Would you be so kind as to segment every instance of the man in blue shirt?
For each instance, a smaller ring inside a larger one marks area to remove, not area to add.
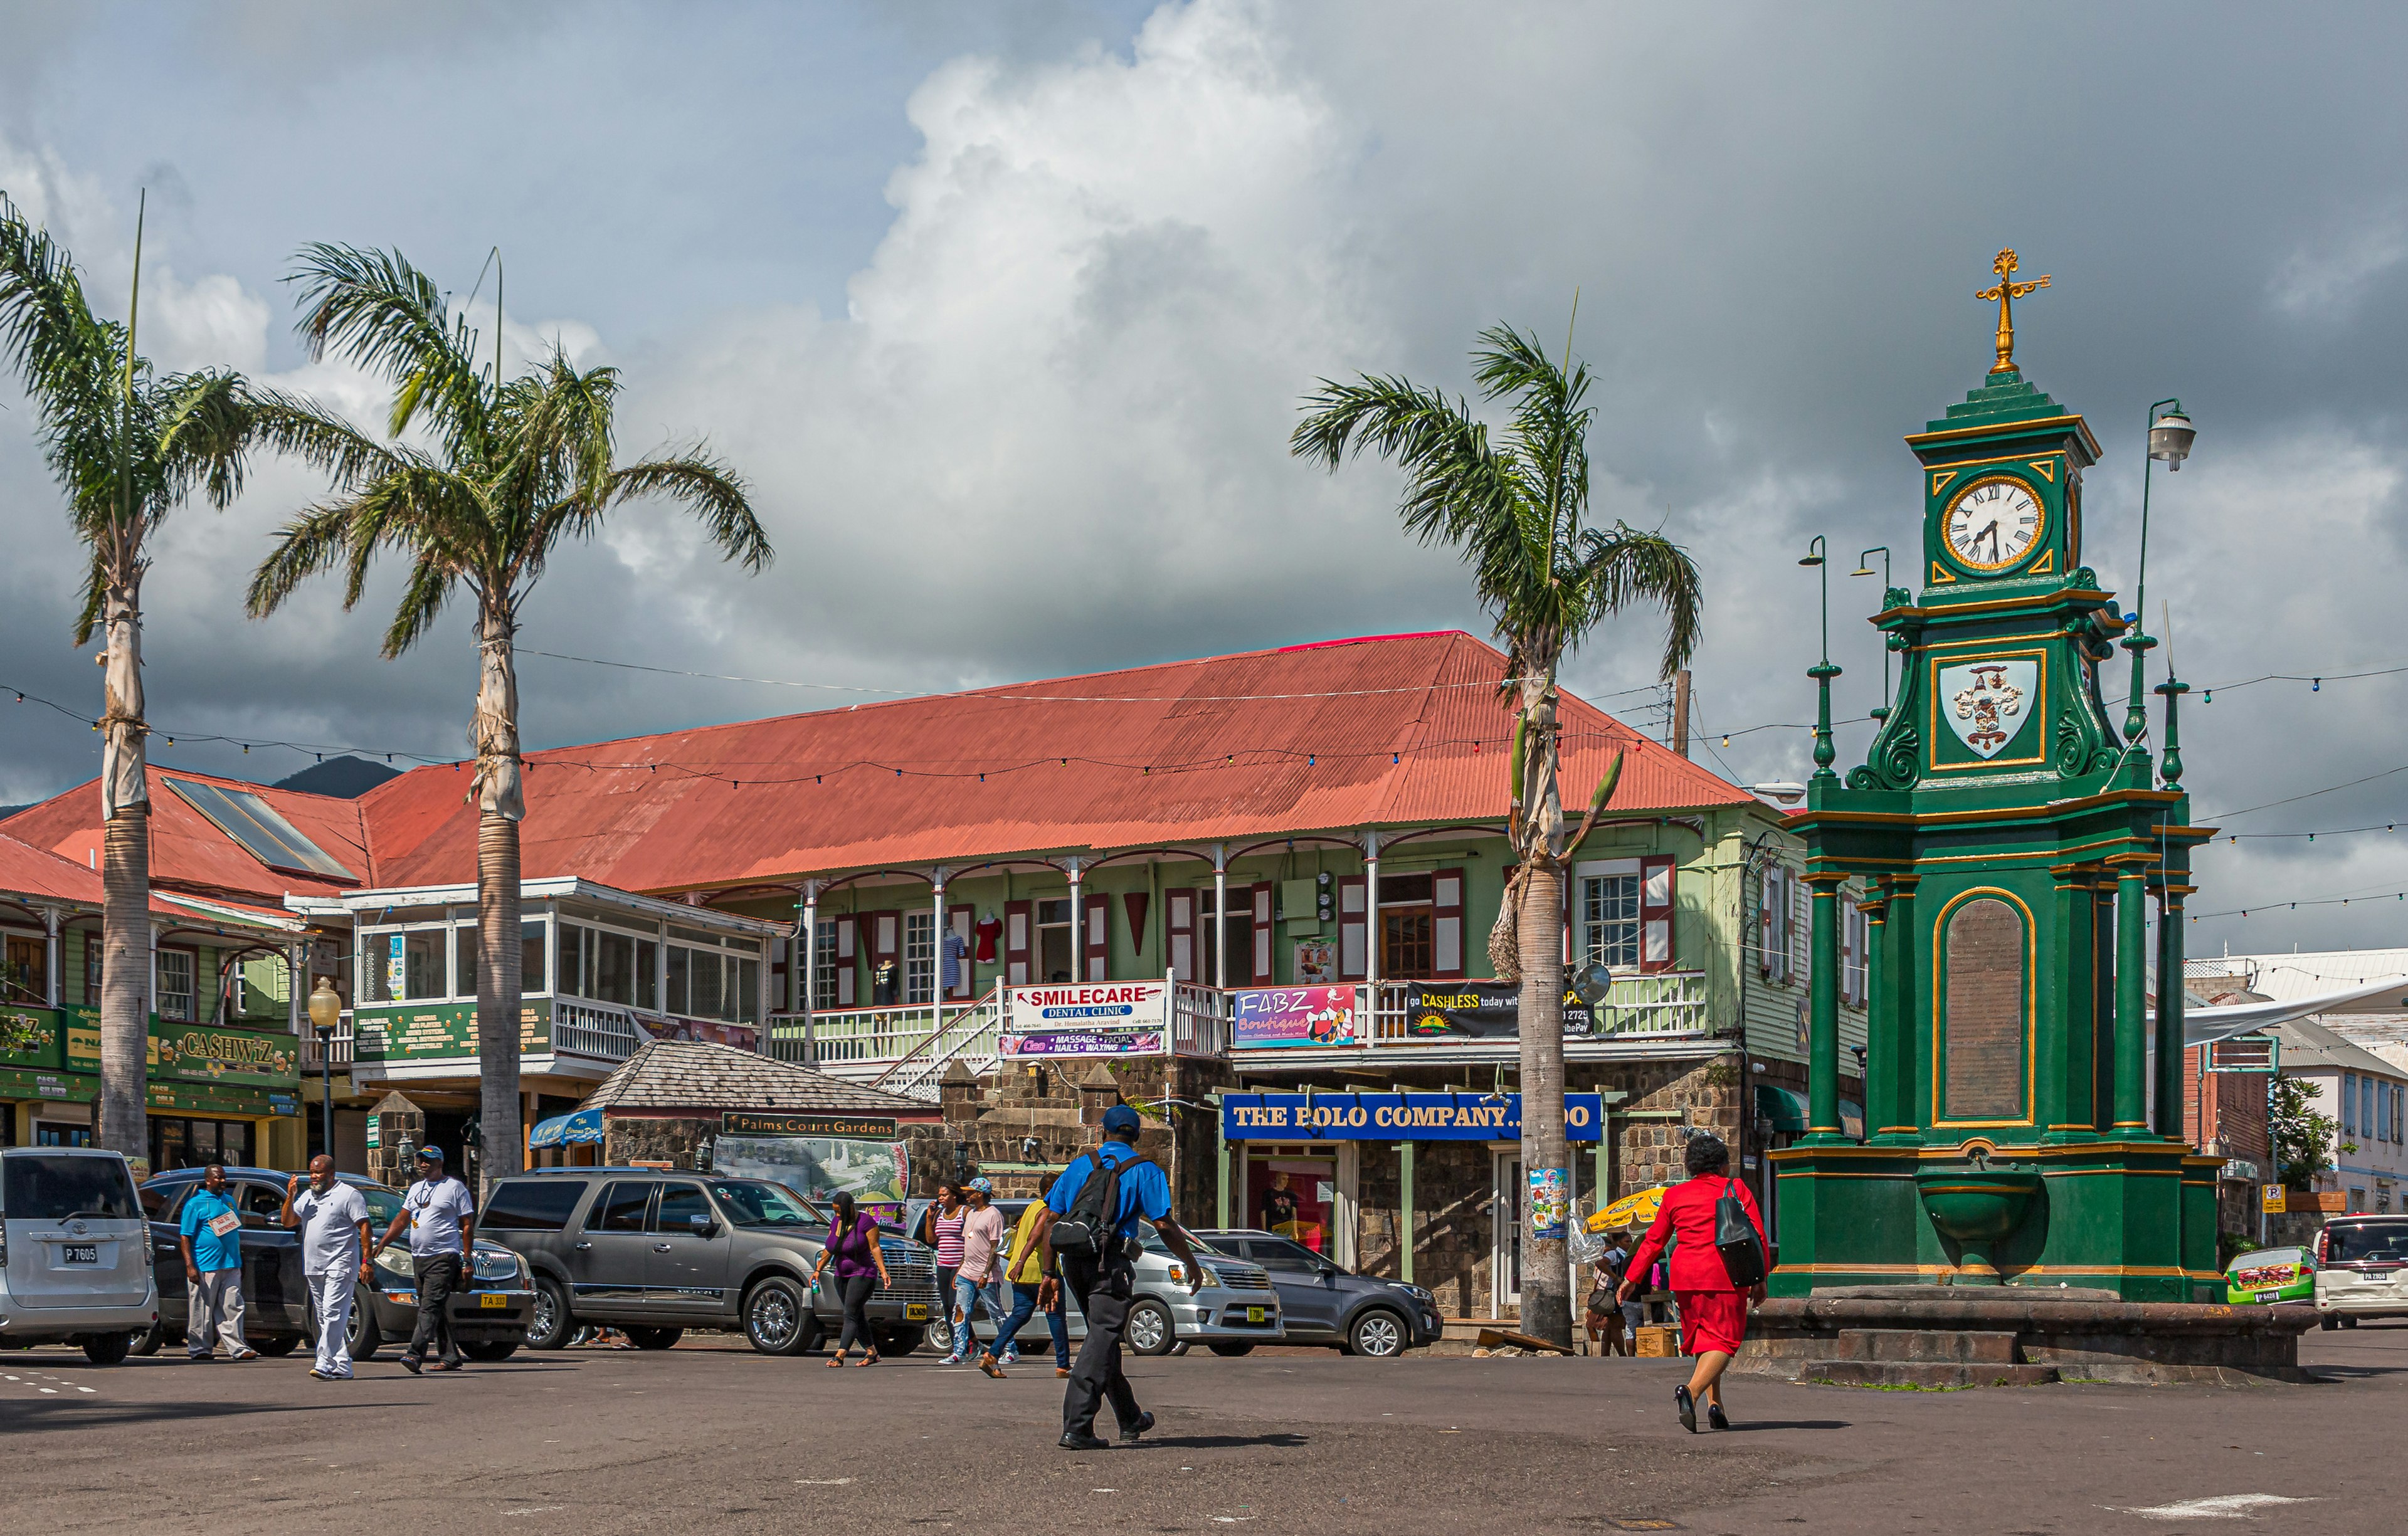
[[[243,1361],[258,1358],[244,1337],[244,1301],[241,1290],[240,1216],[228,1194],[228,1181],[222,1164],[211,1163],[205,1169],[203,1185],[188,1196],[179,1214],[179,1244],[186,1275],[188,1305],[186,1333],[188,1359],[197,1362],[213,1358],[213,1335],[223,1338],[231,1360]]]
[[[1132,1145],[1142,1125],[1135,1109],[1117,1103],[1103,1116],[1104,1144],[1070,1162],[1051,1188],[1034,1236],[1044,1274],[1039,1301],[1050,1309],[1065,1278],[1086,1321],[1086,1336],[1073,1366],[1064,1405],[1063,1449],[1092,1450],[1110,1447],[1093,1429],[1102,1400],[1111,1400],[1125,1444],[1133,1444],[1154,1422],[1153,1415],[1140,1409],[1121,1368],[1120,1350],[1133,1297],[1138,1222],[1149,1221],[1183,1264],[1191,1295],[1202,1286],[1202,1273],[1186,1232],[1170,1217],[1170,1191],[1165,1173],[1151,1161],[1139,1159]],[[1089,1178],[1109,1176],[1120,1168],[1114,1209],[1105,1212],[1096,1253],[1056,1253],[1049,1240],[1055,1222],[1072,1213]]]

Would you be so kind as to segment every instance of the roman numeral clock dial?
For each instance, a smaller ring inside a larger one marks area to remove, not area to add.
[[[1973,483],[1948,504],[1942,529],[1950,551],[1960,564],[1981,572],[2000,572],[2020,562],[2040,540],[2045,522],[2044,509],[2029,489],[2013,478],[1989,478]]]

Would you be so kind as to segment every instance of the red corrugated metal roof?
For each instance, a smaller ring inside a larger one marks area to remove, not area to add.
[[[1468,634],[1452,632],[1325,643],[645,736],[530,755],[522,855],[525,877],[571,875],[639,892],[717,888],[891,863],[918,864],[1080,847],[1114,848],[1268,837],[1296,832],[1500,818],[1505,807],[1511,718],[1496,693],[1506,658]],[[477,818],[466,772],[438,764],[388,781],[359,800],[380,888],[473,879]],[[1570,696],[1564,701],[1565,804],[1580,809],[1615,748],[1628,752],[1613,811],[1676,812],[1749,802],[1746,792]]]
[[[11,835],[0,834],[0,891],[10,895],[50,899],[97,907],[104,897],[99,875],[80,862],[73,862]]]
[[[367,881],[370,864],[359,803],[198,774],[150,767],[150,876],[155,885],[253,901],[272,909],[288,894],[329,895],[352,888],[318,876],[267,866],[166,786],[170,780],[182,779],[256,793],[325,852]],[[97,780],[79,786],[7,819],[6,833],[54,853],[79,868],[91,869],[104,840]]]

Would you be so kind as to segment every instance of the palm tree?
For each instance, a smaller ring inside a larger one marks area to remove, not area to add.
[[[102,789],[104,811],[100,1144],[137,1159],[148,1157],[146,1094],[150,974],[146,706],[141,674],[141,584],[150,563],[149,540],[172,510],[198,491],[221,510],[238,494],[263,424],[241,376],[214,369],[158,377],[136,350],[135,326],[94,319],[72,257],[0,193],[0,341],[38,410],[45,457],[67,498],[70,520],[92,553],[73,644],[85,646],[97,627],[105,635]],[[136,231],[135,296],[138,306],[139,235]]]
[[[1460,550],[1510,658],[1505,689],[1517,713],[1507,832],[1518,861],[1491,946],[1501,976],[1522,980],[1518,1020],[1524,1166],[1537,1176],[1551,1169],[1570,1188],[1563,1113],[1561,908],[1563,874],[1577,847],[1562,808],[1557,740],[1558,663],[1603,619],[1641,599],[1662,605],[1669,621],[1660,671],[1667,679],[1684,665],[1699,639],[1701,593],[1696,566],[1680,548],[1653,532],[1583,527],[1589,492],[1587,369],[1555,364],[1532,337],[1503,325],[1483,332],[1471,359],[1484,401],[1512,400],[1505,444],[1495,447],[1466,402],[1393,377],[1322,381],[1291,441],[1292,453],[1334,469],[1368,448],[1400,464],[1409,478],[1399,511],[1408,533]],[[1522,1238],[1523,1328],[1568,1346],[1572,1328],[1566,1245],[1559,1229],[1542,1240],[1537,1222],[1525,1222]],[[1597,786],[1582,832],[1595,825],[1616,775],[1618,759]]]
[[[521,896],[519,823],[524,814],[513,647],[523,605],[563,538],[591,538],[619,504],[656,496],[687,505],[727,555],[757,573],[773,555],[739,477],[700,450],[615,463],[613,435],[619,374],[608,365],[579,371],[559,348],[531,370],[505,380],[497,344],[490,370],[475,358],[477,338],[433,282],[399,254],[318,244],[301,251],[294,279],[302,284],[300,332],[318,359],[331,348],[396,387],[383,442],[311,404],[284,396],[268,403],[279,428],[332,472],[334,496],[290,521],[251,579],[247,606],[253,618],[272,614],[310,576],[341,565],[346,610],[359,602],[370,566],[380,552],[407,558],[410,571],[381,651],[396,659],[427,634],[455,589],[465,586],[476,602],[480,679],[470,738],[478,755],[480,949],[476,1022],[480,1069],[480,1172],[487,1182],[520,1168]]]

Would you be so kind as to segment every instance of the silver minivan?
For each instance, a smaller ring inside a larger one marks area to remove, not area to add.
[[[91,1148],[22,1147],[0,1149],[0,1348],[63,1343],[79,1344],[94,1364],[113,1365],[125,1358],[135,1334],[150,1330],[159,1318],[148,1229],[128,1162],[120,1153]]]

